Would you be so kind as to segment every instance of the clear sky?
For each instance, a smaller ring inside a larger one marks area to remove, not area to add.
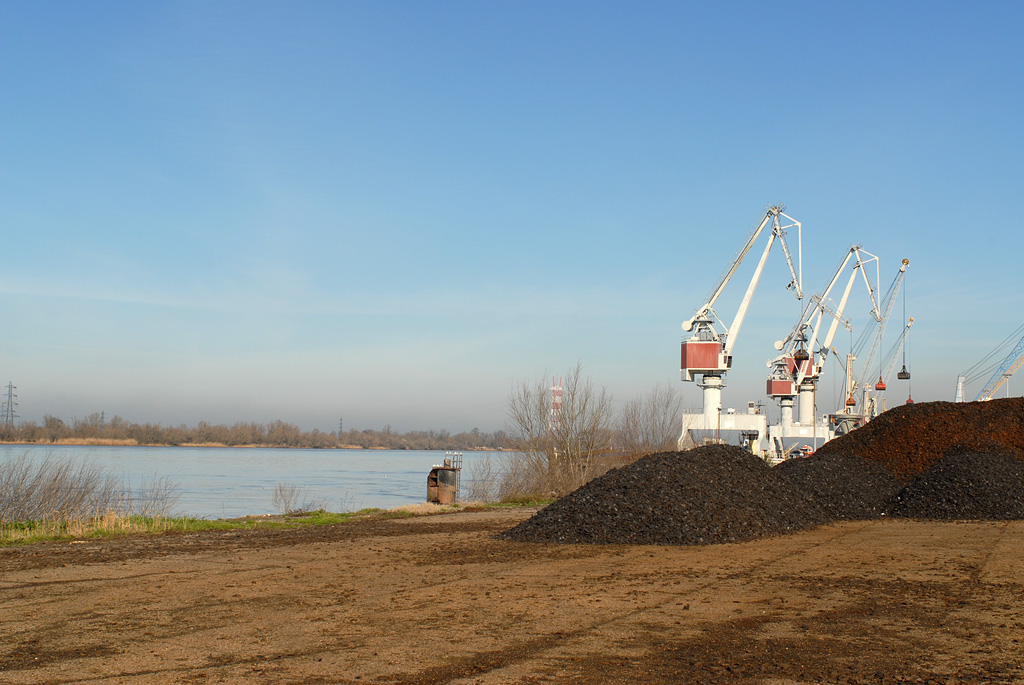
[[[0,10],[0,381],[17,385],[20,418],[39,421],[46,412],[67,419],[100,411],[138,422],[182,423],[287,420],[307,429],[368,428],[500,429],[511,384],[560,373],[577,363],[621,402],[662,382],[682,388],[687,406],[700,406],[700,389],[679,381],[680,326],[704,299],[769,204],[782,202],[803,225],[805,289],[819,290],[853,242],[880,257],[883,291],[907,257],[907,315],[916,317],[909,354],[914,400],[952,400],[955,379],[1020,325],[1024,133],[1024,4],[1016,2],[783,3],[587,2],[6,2]],[[764,398],[765,361],[799,314],[780,253],[773,254],[736,350],[723,401],[729,407]],[[730,321],[745,284],[744,270],[716,308]],[[850,304],[855,326],[866,326],[866,297]],[[832,366],[820,386],[832,394],[842,372]],[[884,350],[899,332],[900,302]],[[835,345],[845,355],[852,337],[844,332]]]

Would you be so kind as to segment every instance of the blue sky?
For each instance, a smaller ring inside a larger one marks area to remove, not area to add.
[[[0,8],[0,380],[17,385],[22,419],[97,413],[163,424],[283,420],[331,431],[344,415],[346,428],[502,428],[507,393],[514,382],[563,372],[577,362],[621,402],[662,382],[682,388],[687,406],[700,406],[699,388],[678,381],[680,324],[697,309],[768,204],[782,202],[803,225],[805,290],[820,290],[853,242],[881,258],[883,291],[907,257],[907,314],[915,317],[909,357],[915,401],[952,399],[955,378],[1019,326],[1024,78],[1024,5],[1017,3],[837,3],[121,2],[5,3]],[[737,346],[724,401],[729,407],[763,399],[765,361],[799,315],[780,254],[773,254]],[[743,270],[717,310],[730,321],[746,279]],[[866,298],[849,305],[855,326],[866,326]],[[840,371],[832,368],[820,386],[831,393]],[[902,303],[883,348],[898,334]]]

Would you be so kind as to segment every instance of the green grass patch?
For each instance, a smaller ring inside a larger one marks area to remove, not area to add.
[[[398,519],[411,518],[417,515],[411,511],[405,510],[390,510],[392,511],[387,511],[381,514],[381,518],[390,519]]]
[[[487,507],[518,507],[541,506],[545,506],[554,502],[555,498],[546,497],[535,495],[526,495],[524,496],[516,496],[507,498],[495,503],[488,504]]]
[[[385,513],[385,510],[377,508],[368,508],[353,512],[338,513],[321,510],[292,515],[284,515],[282,523],[287,527],[298,527],[320,525],[329,525],[347,522],[355,518],[362,518]]]
[[[155,517],[109,515],[83,521],[21,521],[0,523],[0,547],[47,541],[67,541],[83,539],[99,539],[119,537],[129,535],[148,535],[172,532],[190,532],[264,529],[269,530],[340,524],[359,518],[375,516],[386,518],[411,516],[409,512],[397,512],[392,516],[381,508],[367,508],[354,512],[329,512],[322,510],[293,515],[257,516],[228,519],[203,519],[187,517]]]
[[[368,508],[353,512],[330,512],[319,510],[299,514],[255,516],[232,519],[202,519],[186,517],[151,517],[110,514],[87,520],[57,521],[17,521],[0,523],[0,547],[48,541],[64,541],[111,538],[132,535],[151,535],[172,532],[194,532],[226,530],[279,529],[300,528],[312,526],[341,524],[360,518],[401,519],[438,513],[454,513],[462,507],[441,507],[425,504],[420,506],[405,507],[388,510]],[[485,504],[482,508],[505,508],[527,506],[540,506],[551,503],[552,499],[532,498],[517,498],[507,501]],[[476,504],[472,509],[481,508]]]

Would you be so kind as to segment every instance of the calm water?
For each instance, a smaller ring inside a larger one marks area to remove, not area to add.
[[[323,501],[328,511],[352,511],[367,507],[388,508],[425,501],[427,476],[432,466],[443,462],[445,452],[432,451],[333,450],[249,448],[43,446],[0,445],[0,464],[25,455],[33,461],[48,457],[65,458],[98,466],[136,486],[142,482],[165,477],[177,486],[176,513],[203,518],[218,518],[277,513],[272,502],[273,489],[279,484],[293,485],[304,491],[309,499]],[[487,453],[464,452],[463,473],[464,492],[474,461],[487,458]]]

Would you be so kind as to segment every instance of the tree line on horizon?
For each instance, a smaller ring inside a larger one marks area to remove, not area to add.
[[[83,418],[74,418],[69,422],[50,414],[45,415],[42,423],[23,421],[15,425],[0,425],[0,442],[54,444],[78,442],[162,446],[197,445],[254,446],[302,448],[351,448],[409,450],[493,450],[506,449],[508,440],[504,431],[482,432],[478,428],[453,434],[447,430],[396,432],[387,424],[380,430],[367,429],[327,432],[316,429],[304,431],[294,424],[279,420],[267,423],[239,422],[229,425],[200,422],[196,425],[165,426],[152,423],[132,423],[116,415],[108,420],[99,412]]]
[[[194,426],[130,422],[117,415],[107,421],[101,412],[68,421],[46,413],[41,424],[34,421],[0,424],[0,442],[35,444],[93,444],[157,446],[206,445],[306,448],[352,448],[405,450],[502,450],[519,455],[505,460],[495,478],[503,495],[567,492],[609,469],[655,452],[679,448],[679,417],[682,411],[680,394],[673,387],[658,385],[616,407],[606,388],[594,384],[579,362],[565,374],[557,389],[550,386],[542,379],[515,384],[506,401],[506,430],[483,432],[476,428],[454,434],[447,430],[421,430],[399,433],[388,424],[381,429],[353,429],[327,432],[316,429],[304,431],[296,425],[279,419],[268,423],[237,422],[230,425],[201,422]]]

